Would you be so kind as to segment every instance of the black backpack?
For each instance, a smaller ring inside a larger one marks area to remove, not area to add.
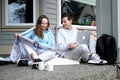
[[[107,60],[108,64],[115,64],[115,63],[117,59],[117,47],[115,38],[113,36],[105,34],[103,34],[97,39],[96,46],[96,52],[100,57],[102,59]]]

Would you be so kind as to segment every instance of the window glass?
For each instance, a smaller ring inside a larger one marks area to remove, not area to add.
[[[34,25],[35,23],[35,0],[6,0],[5,4],[6,6],[5,5],[6,9],[6,25],[9,26],[17,26],[15,25],[19,26],[30,25]]]
[[[92,26],[90,25],[95,26],[96,26],[96,6],[95,2],[96,4],[95,0],[61,0],[61,17],[62,15],[62,14],[68,12],[73,14],[74,19],[73,20],[73,24],[76,25],[81,25]]]

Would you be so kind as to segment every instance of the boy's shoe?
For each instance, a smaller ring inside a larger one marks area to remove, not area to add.
[[[34,69],[38,68],[36,66],[39,64],[37,63],[43,61],[40,59],[34,59],[34,64],[33,62],[32,68]]]
[[[100,57],[96,54],[91,54],[89,58],[88,63],[93,64],[102,65],[107,64],[107,61],[105,60],[101,60]]]
[[[102,65],[107,64],[107,61],[105,60],[101,60],[99,64]]]
[[[17,62],[17,65],[20,66],[28,66],[28,60],[23,59],[19,59]]]
[[[88,63],[90,64],[103,65],[107,64],[107,61],[105,60],[96,61],[94,60],[89,60]]]

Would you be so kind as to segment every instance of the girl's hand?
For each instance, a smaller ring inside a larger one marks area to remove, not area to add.
[[[14,37],[16,38],[20,37],[18,35],[18,33],[14,32]]]

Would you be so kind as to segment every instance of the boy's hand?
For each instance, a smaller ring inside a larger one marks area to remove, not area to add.
[[[77,44],[75,43],[69,43],[69,48],[72,49],[76,48],[77,46]]]

